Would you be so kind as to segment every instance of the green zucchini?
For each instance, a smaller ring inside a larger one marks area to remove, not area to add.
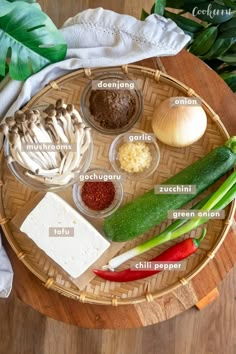
[[[205,190],[234,166],[236,162],[236,137],[232,137],[226,144],[213,150],[204,157],[195,162],[174,176],[164,182],[163,184],[182,185],[196,185],[196,194],[155,194],[153,189],[116,210],[113,214],[105,219],[103,227],[105,235],[107,238],[115,242],[121,242],[129,240],[144,233],[167,218],[168,211],[178,209],[193,199],[198,195]]]

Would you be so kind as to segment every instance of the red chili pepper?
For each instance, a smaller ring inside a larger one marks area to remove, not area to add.
[[[182,260],[188,257],[196,251],[205,235],[205,231],[202,236],[198,239],[194,239],[190,238],[183,241],[171,247],[156,257],[150,260],[149,262],[155,261],[158,262],[177,262]],[[95,269],[93,269],[93,272],[100,277],[106,280],[109,280],[115,282],[125,282],[142,279],[153,275],[158,273],[163,270],[133,270],[129,268],[122,271],[114,272],[116,271],[106,271]]]

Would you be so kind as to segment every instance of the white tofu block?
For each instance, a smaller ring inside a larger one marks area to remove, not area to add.
[[[107,250],[110,244],[93,226],[69,205],[61,198],[55,194],[49,192],[44,197],[26,218],[21,226],[20,230],[28,235],[37,245],[40,248],[69,274],[76,279],[83,273]],[[75,236],[70,236],[73,232]]]

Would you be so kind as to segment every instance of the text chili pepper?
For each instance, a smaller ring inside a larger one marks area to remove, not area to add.
[[[190,238],[183,241],[171,247],[156,257],[150,260],[152,261],[165,262],[165,261],[174,262],[180,261],[188,257],[195,252],[198,248],[206,233],[206,229],[204,229],[202,234],[199,239],[194,239]],[[115,282],[125,282],[137,280],[145,278],[157,274],[163,270],[133,270],[129,268],[122,271],[113,271],[105,270],[93,269],[93,272],[100,277],[106,280],[109,280]]]

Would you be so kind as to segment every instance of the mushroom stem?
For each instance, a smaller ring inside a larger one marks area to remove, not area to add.
[[[26,170],[25,175],[33,179],[38,181],[39,182],[43,184],[45,184],[45,181],[46,177],[39,176],[34,174],[29,171],[27,171]]]
[[[33,160],[37,162],[41,167],[46,169],[50,168],[50,165],[48,161],[45,157],[41,152],[28,149],[27,149],[27,145],[30,144],[32,144],[27,141],[26,135],[21,137],[21,140],[27,150],[27,151],[26,152],[29,157]]]
[[[52,124],[48,122],[47,122],[45,126],[48,134],[50,135],[55,143],[59,143],[60,140],[54,127],[53,124]]]
[[[74,119],[79,123],[83,122],[82,121],[82,119],[79,113],[75,108],[74,105],[70,104],[68,104],[66,110],[67,108],[68,113],[70,114],[72,118],[76,118]]]
[[[36,136],[34,139],[29,135],[31,134],[27,134],[26,133],[25,138],[27,142],[28,143],[35,147],[33,151],[34,154],[38,154],[46,163],[48,167],[48,168],[52,168],[57,167],[57,162],[56,157],[54,152],[48,152],[41,149],[40,148],[44,143],[39,142]],[[45,144],[47,144],[46,142]]]
[[[36,171],[36,175],[42,176],[45,177],[53,177],[59,173],[59,168],[55,168],[50,170],[40,169]]]
[[[57,118],[59,122],[61,122],[64,133],[67,137],[69,141],[70,136],[69,138],[68,126],[66,118],[62,115],[62,113],[59,114]]]
[[[31,178],[40,182],[40,183],[52,185],[64,185],[71,181],[71,180],[74,176],[74,174],[72,173],[68,174],[65,176],[59,176],[62,178],[54,177],[45,177],[33,174],[26,170],[25,175]]]
[[[27,152],[26,152],[31,159],[38,163],[41,167],[46,169],[49,168],[48,161],[46,160],[45,159],[43,154],[41,155],[37,152],[32,151],[27,149]],[[21,137],[22,142],[25,146],[26,149],[28,143],[26,140],[25,136],[24,135],[23,137]]]
[[[62,113],[65,118],[67,122],[67,127],[68,137],[69,141],[72,141],[74,137],[74,133],[73,126],[70,114],[69,114],[65,108],[64,110],[63,108]]]
[[[10,153],[9,157],[11,157],[12,155],[13,160],[20,164],[21,166],[25,168],[25,165],[23,160],[16,150],[11,147],[10,148]]]
[[[91,143],[91,135],[90,131],[91,129],[86,127],[85,130],[85,142],[81,149],[81,153],[82,155],[86,152],[88,148]]]
[[[56,111],[54,110],[48,114],[49,118],[51,118],[51,121],[53,126],[55,130],[57,135],[63,143],[68,143],[69,141],[64,132],[62,128],[58,123],[56,117]]]
[[[26,152],[23,151],[22,146],[21,140],[19,134],[14,134],[12,132],[10,137],[9,135],[9,139],[11,146],[11,151],[15,150],[17,152],[16,157],[20,157],[18,160],[21,161],[23,161],[24,167],[34,172],[38,169],[40,168],[40,166],[28,156]],[[14,157],[15,159],[15,156],[13,156]]]
[[[69,167],[71,164],[73,160],[75,153],[76,152],[69,152],[66,157],[66,159],[62,170],[62,174],[64,174],[69,171]]]
[[[59,174],[62,174],[63,172],[64,165],[67,157],[67,155],[64,155],[61,161],[61,163],[59,169]]]
[[[85,134],[85,130],[82,128],[77,128],[75,133],[76,139],[76,152],[74,155],[73,159],[68,167],[68,170],[73,171],[79,164],[82,158],[81,150],[81,146],[82,146]]]
[[[36,122],[31,122],[29,125],[29,129],[31,130],[33,134],[36,138],[39,143],[52,143],[52,142],[49,136],[46,131],[42,129],[42,130],[34,123]]]
[[[45,178],[45,182],[51,184],[64,185],[70,182],[73,177],[74,179],[74,173],[70,173],[72,172],[68,173],[67,174],[56,177],[50,178]]]

